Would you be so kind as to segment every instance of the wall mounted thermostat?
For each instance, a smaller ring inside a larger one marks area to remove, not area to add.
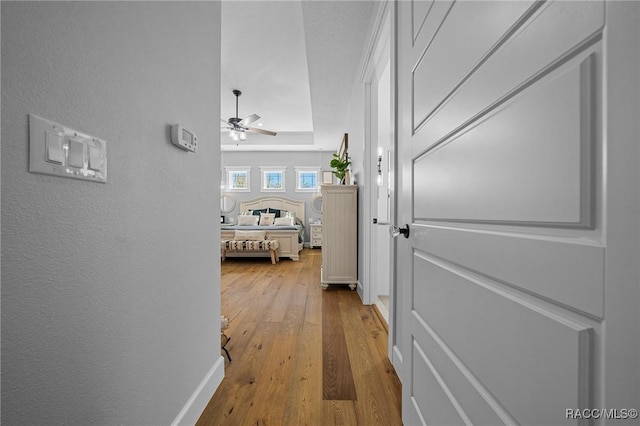
[[[171,140],[173,144],[182,149],[193,152],[197,152],[197,136],[191,131],[185,128],[180,124],[174,124],[171,129]]]

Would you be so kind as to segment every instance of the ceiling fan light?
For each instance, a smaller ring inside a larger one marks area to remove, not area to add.
[[[223,119],[220,120],[228,126],[224,127],[229,130],[229,137],[235,142],[247,140],[246,131],[250,131],[267,135],[274,136],[278,133],[261,129],[264,124],[258,122],[261,117],[256,114],[252,114],[242,119],[238,118],[238,98],[241,94],[240,90],[235,89],[232,91],[236,98],[236,117],[231,117],[227,120]],[[259,128],[251,128],[246,126],[254,122]]]

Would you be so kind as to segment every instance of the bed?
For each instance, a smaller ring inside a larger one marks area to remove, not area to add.
[[[239,202],[239,212],[246,212],[250,210],[273,209],[290,212],[294,212],[298,220],[296,225],[290,226],[255,226],[221,225],[221,240],[233,240],[236,230],[262,230],[266,231],[266,239],[279,241],[279,247],[277,251],[278,258],[288,257],[295,261],[299,260],[299,252],[302,250],[304,241],[304,225],[306,218],[305,205],[305,201],[295,200],[282,197],[267,196],[251,200]],[[238,251],[240,252],[228,252],[226,257],[264,257],[266,253]]]

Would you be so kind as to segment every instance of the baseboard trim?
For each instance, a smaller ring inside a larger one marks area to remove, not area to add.
[[[188,425],[194,425],[197,421],[211,398],[222,381],[224,377],[224,369],[225,363],[224,358],[220,356],[198,386],[183,408],[171,424],[171,426]]]
[[[401,382],[404,378],[404,369],[403,358],[402,354],[397,346],[393,344],[392,353],[392,357],[391,361]]]
[[[387,321],[377,305],[378,304],[372,304],[373,308],[378,318],[386,332],[389,333],[389,327]]]

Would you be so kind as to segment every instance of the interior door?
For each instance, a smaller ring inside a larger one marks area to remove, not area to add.
[[[611,203],[616,190],[631,195],[630,206],[637,209],[638,143],[623,145],[607,139],[604,77],[609,49],[604,1],[569,2],[397,1],[398,169],[398,220],[411,226],[409,239],[397,239],[398,285],[395,364],[403,383],[403,420],[405,424],[523,424],[550,425],[600,422],[577,410],[592,408],[624,409],[620,403],[633,403],[627,395],[613,400],[608,395],[630,393],[638,404],[638,332],[626,334],[629,342],[620,337],[624,313],[613,313],[604,295],[630,300],[625,307],[631,325],[638,326],[637,264],[622,282],[610,272],[617,256],[638,260],[637,210],[619,213],[628,223],[631,239],[609,232],[618,225],[606,220],[610,212],[622,210]],[[633,159],[625,166],[632,183],[613,183],[611,161],[626,154]],[[615,369],[610,359],[622,360],[633,378],[608,377]],[[611,244],[627,247],[630,252],[611,251]],[[615,342],[604,340],[615,334]]]

